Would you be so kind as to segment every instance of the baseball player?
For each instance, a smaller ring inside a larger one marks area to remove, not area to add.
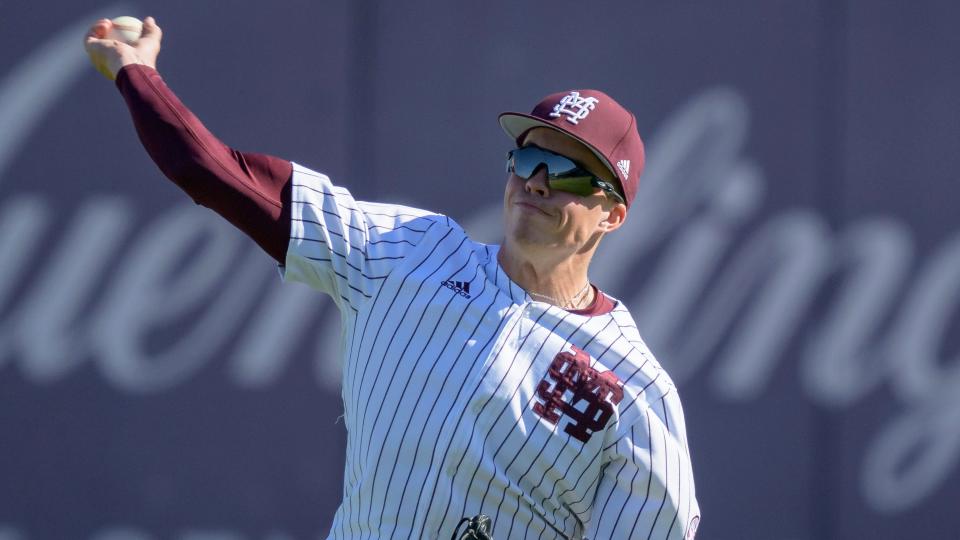
[[[504,199],[505,238],[499,246],[474,241],[448,216],[402,206],[358,201],[323,174],[277,157],[235,151],[221,142],[180,102],[155,69],[162,30],[147,17],[142,38],[132,46],[104,38],[112,23],[98,20],[86,38],[86,48],[97,69],[116,80],[143,145],[162,171],[198,203],[210,207],[248,234],[279,263],[284,280],[301,282],[329,295],[340,309],[343,324],[342,391],[347,437],[343,495],[328,538],[445,538],[463,533],[463,538],[693,539],[700,517],[678,390],[644,344],[626,307],[588,281],[588,267],[600,240],[623,224],[636,193],[645,154],[633,115],[601,91],[579,90],[549,95],[528,114],[502,113],[499,122],[516,146],[507,153]]]

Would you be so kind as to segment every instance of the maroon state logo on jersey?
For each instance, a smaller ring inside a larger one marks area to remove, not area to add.
[[[593,433],[603,429],[613,414],[614,408],[623,398],[622,384],[613,371],[600,372],[590,366],[590,356],[580,349],[572,345],[572,352],[564,351],[555,356],[544,378],[538,385],[536,390],[537,396],[541,401],[534,404],[534,412],[549,422],[555,424],[560,420],[561,415],[569,417],[572,421],[563,429],[566,433],[583,442],[588,442]]]

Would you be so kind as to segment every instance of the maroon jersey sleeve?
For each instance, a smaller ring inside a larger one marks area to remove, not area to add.
[[[289,200],[292,165],[289,161],[262,154],[240,152],[229,147],[215,137],[166,85],[157,71],[143,65],[127,65],[117,73],[116,84],[127,104],[140,140],[150,156],[165,175],[187,193],[198,204],[211,208],[244,232],[279,263],[283,265],[289,239],[290,221]]]

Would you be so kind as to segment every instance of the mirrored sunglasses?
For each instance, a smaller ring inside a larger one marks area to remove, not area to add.
[[[624,198],[612,184],[592,174],[581,165],[566,157],[532,145],[510,150],[507,154],[507,171],[525,179],[529,179],[542,164],[546,167],[549,188],[555,190],[574,194],[579,196],[586,197],[594,194],[598,188],[619,202],[625,204]]]

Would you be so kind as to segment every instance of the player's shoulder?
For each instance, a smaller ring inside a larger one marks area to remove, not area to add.
[[[448,218],[442,214],[408,205],[393,203],[388,203],[368,201],[356,201],[356,206],[367,215],[374,219],[378,216],[397,219],[404,221],[416,219],[428,224],[437,224],[442,226],[446,225]]]
[[[625,396],[624,402],[630,404],[633,411],[623,411],[626,420],[630,417],[639,415],[647,408],[653,406],[662,407],[663,400],[676,393],[674,381],[642,337],[631,314],[622,302],[617,301],[616,305],[609,315],[613,322],[607,329],[617,334],[611,347],[615,354],[609,355],[605,362],[607,368],[613,371],[622,385]]]
[[[298,163],[291,161],[293,169],[291,181],[292,187],[292,196],[295,202],[310,202],[319,204],[323,200],[347,210],[359,211],[375,226],[386,223],[408,223],[415,220],[427,226],[436,225],[442,228],[462,229],[457,223],[444,214],[406,204],[356,200],[348,188],[333,181],[328,175]]]
[[[643,360],[651,356],[649,349],[644,341],[630,312],[621,300],[605,292],[603,293],[614,306],[608,313],[601,315],[602,321],[597,323],[603,325],[604,340],[610,343],[617,353],[615,356],[631,361]],[[622,363],[622,359],[617,361]]]

